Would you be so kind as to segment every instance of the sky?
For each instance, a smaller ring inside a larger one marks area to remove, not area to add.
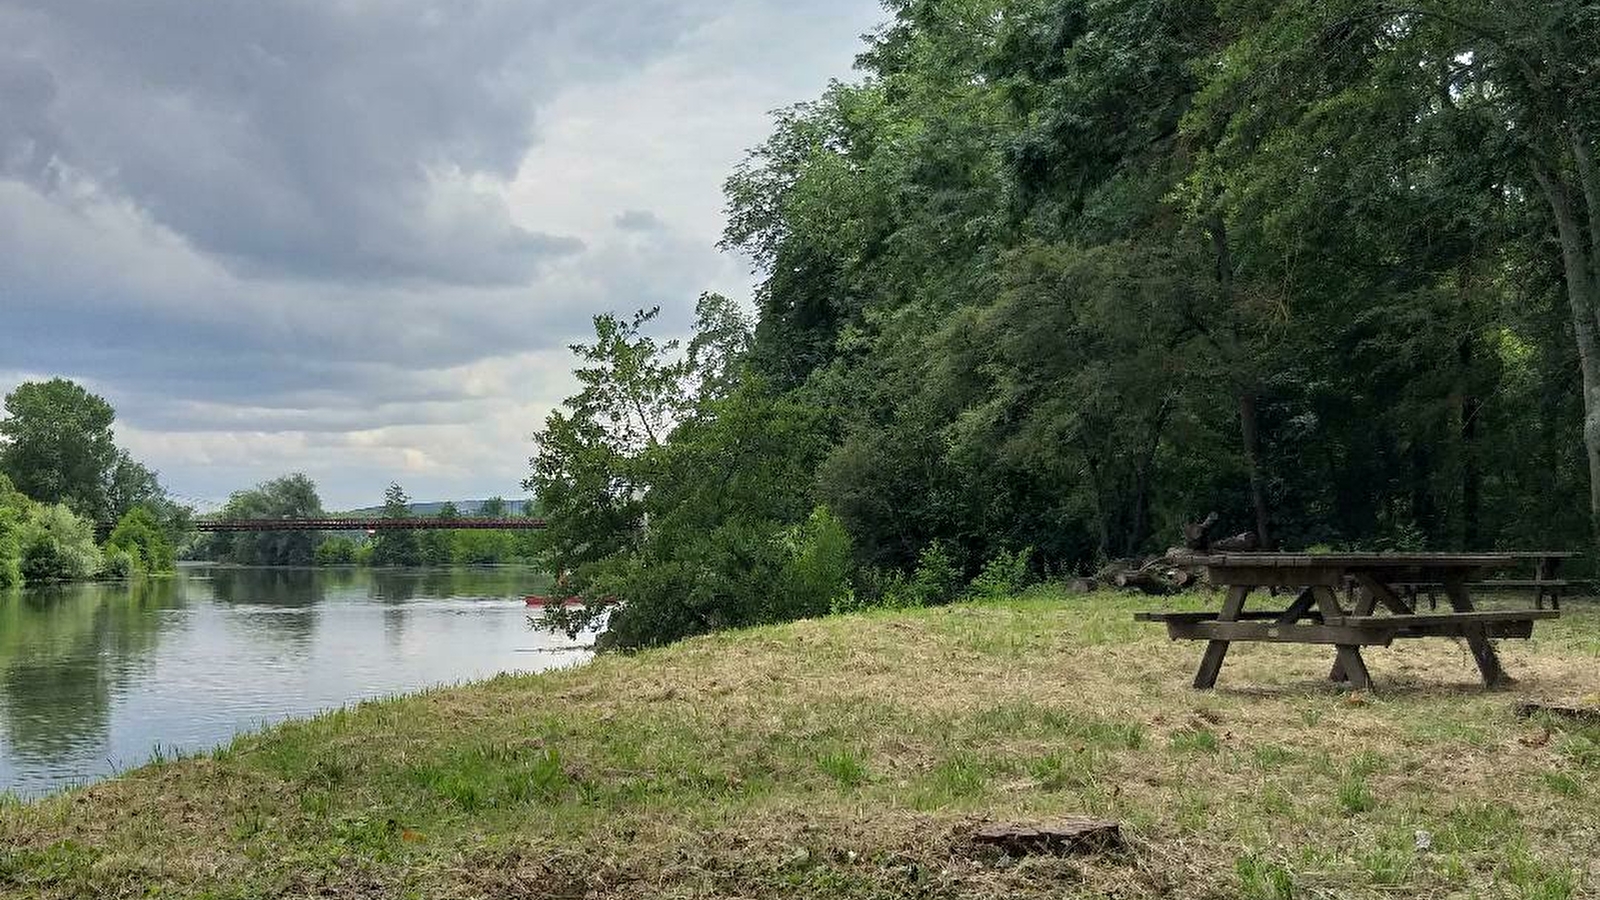
[[[875,0],[531,0],[0,0],[0,393],[26,380],[68,376],[108,399],[118,411],[118,442],[158,472],[172,495],[208,510],[234,491],[292,471],[313,477],[329,510],[378,504],[391,480],[421,501],[521,495],[534,430],[572,388],[569,344],[587,335],[593,314],[660,306],[665,329],[685,329],[701,291],[750,299],[750,262],[716,249],[723,225],[722,180],[770,130],[772,110],[818,96],[831,78],[849,79],[861,38],[884,18]]]

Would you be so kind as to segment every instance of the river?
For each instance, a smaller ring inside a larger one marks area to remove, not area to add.
[[[0,593],[0,793],[31,797],[106,777],[161,755],[208,750],[228,742],[236,733],[360,701],[511,672],[529,672],[578,663],[588,656],[580,643],[530,628],[521,597],[549,586],[549,577],[526,568],[409,570],[269,569],[184,565],[176,576],[121,584],[90,584]]]

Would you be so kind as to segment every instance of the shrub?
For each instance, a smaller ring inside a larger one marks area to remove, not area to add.
[[[805,523],[786,530],[779,539],[787,557],[780,570],[773,599],[773,618],[777,620],[822,615],[835,608],[850,592],[850,578],[852,567],[850,538],[841,522],[824,506],[815,508]]]
[[[314,555],[315,564],[319,566],[338,566],[355,564],[357,560],[358,550],[356,543],[351,539],[343,537],[334,537],[326,540],[317,546]]]
[[[112,532],[106,544],[106,551],[118,550],[123,551],[136,563],[135,569],[139,571],[158,572],[171,572],[175,565],[175,553],[157,517],[148,509],[142,506],[136,506],[123,515]]]
[[[101,576],[108,579],[123,580],[129,579],[143,571],[143,561],[139,558],[137,549],[130,550],[117,547],[109,547],[104,554]]]
[[[1035,548],[1029,547],[1013,553],[999,551],[988,561],[969,587],[969,594],[977,599],[996,600],[1016,595],[1030,584],[1030,567]]]
[[[23,532],[28,518],[31,501],[15,490],[7,476],[0,472],[0,590],[20,586],[23,581],[20,564],[22,551]]]
[[[21,554],[21,569],[24,580],[30,583],[82,580],[94,577],[102,569],[102,556],[94,541],[92,525],[74,514],[64,505],[36,505],[24,530]]]
[[[12,509],[0,506],[0,590],[20,586],[23,580],[20,564],[21,549],[20,540],[20,533],[22,529],[22,516]]]
[[[909,578],[891,578],[883,596],[883,604],[896,608],[924,607],[948,604],[958,596],[962,581],[961,573],[943,542],[935,541],[925,547],[919,555],[918,566]]]

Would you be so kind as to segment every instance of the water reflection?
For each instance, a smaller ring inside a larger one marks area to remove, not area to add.
[[[401,571],[198,568],[186,568],[175,578],[120,585],[78,585],[0,594],[0,790],[31,794],[90,779],[147,759],[153,748],[207,749],[230,739],[237,731],[371,697],[495,674],[571,663],[583,657],[568,641],[527,629],[520,596],[547,588],[549,579],[528,569]]]

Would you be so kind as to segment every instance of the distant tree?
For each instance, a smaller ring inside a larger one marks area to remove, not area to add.
[[[507,515],[507,503],[502,497],[496,496],[484,501],[479,507],[478,516],[484,518],[499,518]]]
[[[382,531],[372,542],[372,564],[376,566],[412,566],[420,564],[422,560],[421,550],[416,532],[406,530]],[[382,517],[391,520],[405,520],[411,517],[409,497],[398,483],[392,483],[386,490]]]
[[[121,517],[105,545],[107,550],[115,549],[127,553],[135,563],[135,567],[151,573],[171,572],[174,567],[174,551],[156,514],[142,505],[131,509]]]
[[[233,494],[219,515],[226,519],[285,519],[316,518],[324,514],[315,483],[304,474],[296,473],[265,482],[253,489]],[[315,532],[273,532],[217,534],[213,536],[209,554],[213,559],[245,565],[304,566],[313,564],[315,549],[321,537]]]
[[[100,517],[110,513],[106,487],[119,460],[111,429],[116,413],[106,401],[71,381],[59,378],[44,382],[23,383],[4,398],[8,417],[0,421],[0,468],[23,494],[44,504],[62,503],[85,516]]]
[[[419,553],[422,564],[430,566],[448,566],[453,560],[453,538],[461,532],[442,530],[433,530],[422,533],[419,539]],[[436,513],[436,518],[446,522],[459,520],[461,516],[455,503],[446,501]]]

